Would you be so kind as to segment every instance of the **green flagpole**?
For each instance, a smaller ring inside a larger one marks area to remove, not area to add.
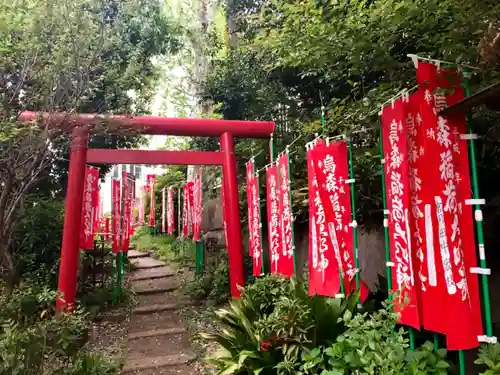
[[[352,215],[353,238],[354,250],[354,254],[356,273],[356,289],[359,293],[360,289],[360,284],[358,248],[357,224],[356,217],[355,194],[355,182],[353,166],[352,139],[348,139],[348,146],[349,168],[350,192]]]
[[[472,116],[469,111],[467,118],[467,123],[469,138],[468,145],[469,143],[470,165],[472,180],[473,199],[477,201],[479,200],[479,186],[476,159],[475,147],[472,126],[471,124]],[[489,288],[488,275],[482,273],[481,278],[486,332],[487,337],[492,337],[493,333],[491,315],[491,308]],[[482,218],[482,213],[480,204],[475,204],[474,207],[479,253],[480,267],[483,269],[487,269],[485,253],[484,236]],[[464,92],[466,97],[470,96],[470,89],[468,83],[468,69],[464,67]]]
[[[287,156],[288,166],[288,179],[289,187],[290,209],[291,220],[292,242],[292,246],[294,261],[294,275],[297,276],[297,266],[296,251],[296,247],[294,235],[294,225],[293,204],[292,194],[291,173],[290,158],[289,147],[287,146],[285,151]]]
[[[383,148],[383,136],[381,123],[379,121],[380,131],[379,148],[380,150],[382,190],[383,216],[383,220],[385,244],[386,271],[389,294],[389,300],[392,300],[392,279],[391,260],[389,242],[388,217],[387,203],[386,194],[386,187],[384,165],[385,162]]]
[[[117,289],[115,279],[115,267],[116,255],[117,254],[113,253],[111,255],[111,275],[112,295],[112,305],[115,305],[117,300]]]

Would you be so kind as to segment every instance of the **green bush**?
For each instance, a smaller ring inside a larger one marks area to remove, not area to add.
[[[88,326],[85,311],[78,309],[71,314],[55,314],[55,301],[56,293],[46,287],[39,287],[27,285],[22,285],[10,296],[0,296],[0,342],[0,374],[43,374],[43,369],[58,361],[54,359],[65,360],[76,355],[88,338]]]
[[[64,201],[59,199],[44,199],[37,197],[32,197],[25,202],[23,211],[13,232],[12,241],[12,246],[17,270],[20,277],[24,279],[29,278],[37,282],[41,281],[44,285],[48,285],[55,288],[57,281],[64,216]]]
[[[486,366],[486,371],[481,374],[484,375],[500,375],[500,343],[496,343],[494,344],[486,344],[481,346],[479,350],[479,354],[478,359],[474,362],[477,364]]]
[[[326,347],[319,347],[303,353],[302,358],[301,370],[303,374],[326,374],[330,375],[353,374],[416,375],[434,374],[443,375],[447,374],[450,366],[445,360],[446,350],[442,348],[435,353],[433,343],[427,342],[417,350],[410,350],[408,342],[403,329],[396,329],[396,316],[387,309],[382,309],[374,313],[353,314],[348,310],[341,319],[347,328],[336,340],[333,344]]]
[[[95,353],[87,353],[83,352],[78,354],[73,358],[71,360],[67,367],[66,366],[57,370],[53,375],[105,375],[118,374],[120,367],[119,363],[103,356],[103,355]]]
[[[230,295],[229,290],[229,273],[227,257],[223,255],[217,264],[206,264],[202,274],[196,275],[185,283],[184,288],[185,294],[196,300],[203,300],[207,299],[212,301],[217,304],[223,303],[228,300]]]
[[[288,280],[273,276],[268,276],[257,280],[243,291],[241,299],[231,301],[229,307],[216,312],[216,321],[220,328],[217,334],[202,334],[203,339],[216,341],[221,347],[220,351],[207,361],[220,369],[220,374],[259,374],[263,375],[293,373],[299,370],[300,362],[296,360],[305,352],[317,346],[328,344],[342,333],[346,328],[343,322],[338,322],[346,311],[355,311],[357,295],[341,300],[317,296],[309,297],[304,284],[295,280]]]

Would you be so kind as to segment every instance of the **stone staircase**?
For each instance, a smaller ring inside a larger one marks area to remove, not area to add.
[[[188,375],[197,375],[196,367],[191,364],[196,358],[190,344],[188,334],[179,315],[180,308],[187,303],[174,293],[179,286],[179,281],[174,271],[163,262],[152,258],[148,254],[129,250],[129,257],[136,265],[136,270],[130,277],[133,291],[137,294],[138,302],[132,313],[130,327],[128,335],[127,356],[122,374],[152,375],[162,374],[167,375],[179,374]]]

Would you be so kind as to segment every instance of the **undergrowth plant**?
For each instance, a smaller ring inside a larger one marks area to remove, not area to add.
[[[474,362],[480,365],[484,365],[486,369],[481,375],[500,375],[500,346],[499,342],[494,344],[489,344],[483,345],[479,348],[479,352],[478,359]]]

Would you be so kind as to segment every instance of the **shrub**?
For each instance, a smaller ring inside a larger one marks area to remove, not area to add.
[[[347,328],[336,340],[332,345],[325,347],[319,347],[303,353],[301,369],[303,374],[378,374],[393,375],[398,374],[407,375],[436,374],[443,375],[448,373],[449,364],[444,360],[446,353],[446,349],[441,349],[434,353],[433,343],[427,342],[417,350],[409,350],[409,345],[403,329],[396,329],[396,316],[387,309],[382,309],[374,313],[354,314],[347,310],[341,319]]]
[[[357,295],[341,300],[317,296],[309,297],[303,284],[293,279],[289,280],[273,276],[268,276],[257,280],[243,291],[241,299],[232,301],[227,309],[221,309],[216,312],[216,321],[220,328],[217,334],[201,334],[204,339],[216,341],[223,349],[207,361],[220,369],[221,373],[234,374],[277,374],[294,373],[299,370],[300,364],[297,360],[303,352],[308,351],[319,345],[327,345],[345,330],[344,322],[338,322],[345,311],[353,311],[356,307]]]
[[[193,279],[187,281],[184,287],[185,293],[192,298],[198,300],[209,299],[217,304],[227,301],[229,297],[229,273],[227,257],[222,257],[218,264],[208,264],[206,265],[203,273],[199,275],[194,275]]]
[[[30,278],[36,281],[42,281],[44,285],[56,286],[59,263],[64,217],[64,202],[59,199],[44,199],[37,197],[32,197],[25,202],[23,211],[13,232],[12,239],[12,245],[16,266],[19,276],[25,279]]]
[[[498,343],[492,344],[482,345],[479,350],[479,354],[478,359],[474,362],[477,364],[486,366],[486,371],[481,374],[484,375],[496,375],[500,374],[500,344]]]
[[[79,309],[71,314],[55,314],[54,305],[56,293],[46,287],[42,288],[22,284],[11,296],[0,296],[0,304],[2,308],[0,312],[0,374],[42,374],[44,370],[59,361],[65,361],[69,358],[76,355],[88,337],[88,326],[85,312]]]

